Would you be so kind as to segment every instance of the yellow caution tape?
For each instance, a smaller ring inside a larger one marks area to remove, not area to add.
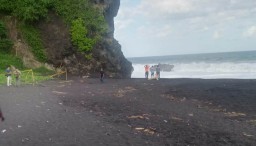
[[[30,69],[28,70],[20,71],[23,72],[32,72],[34,70]]]
[[[53,75],[48,76],[51,77],[57,76],[63,74],[67,73],[65,72],[67,71],[62,71]]]
[[[25,79],[27,79],[28,74],[31,73],[32,75],[33,81],[34,83],[34,74],[32,69],[27,69],[29,70],[24,70],[20,72],[25,73],[27,72],[27,74],[25,74]],[[67,73],[66,71],[61,71],[61,72],[51,75],[47,76],[52,78],[53,78],[53,77]],[[0,75],[5,75],[5,73],[0,73]],[[24,78],[24,75],[23,76]]]

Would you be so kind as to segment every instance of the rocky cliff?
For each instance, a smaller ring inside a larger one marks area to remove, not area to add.
[[[116,17],[119,9],[120,4],[120,0],[94,0],[95,5],[103,5],[104,7],[104,15],[109,27],[108,35],[105,38],[103,42],[97,45],[96,49],[94,49],[94,53],[97,59],[98,58],[98,63],[102,63],[103,67],[110,71],[108,72],[113,74],[110,75],[114,77],[119,77],[130,78],[133,70],[132,64],[125,58],[121,50],[121,46],[118,42],[113,36],[114,32],[114,17]]]
[[[103,40],[96,44],[93,50],[93,58],[89,61],[85,59],[83,54],[77,52],[71,43],[68,29],[62,19],[61,19],[55,14],[51,12],[48,23],[43,22],[39,24],[44,44],[47,53],[49,58],[50,63],[56,66],[60,66],[61,65],[66,66],[69,71],[73,74],[77,75],[86,76],[84,75],[95,77],[93,76],[98,76],[99,71],[102,67],[105,71],[107,76],[117,78],[130,78],[131,74],[133,70],[131,63],[125,58],[121,50],[121,46],[118,42],[113,36],[114,30],[114,17],[117,15],[120,3],[120,0],[93,0],[94,4],[102,7],[103,9],[105,18],[108,24],[108,32],[106,36],[104,36]]]
[[[133,70],[132,65],[124,56],[121,49],[121,46],[118,42],[113,36],[114,32],[114,18],[117,14],[119,9],[120,4],[120,0],[90,0],[94,5],[96,7],[100,7],[106,21],[108,25],[108,30],[106,35],[104,35],[102,40],[97,43],[94,47],[92,51],[92,59],[89,60],[85,58],[85,54],[78,52],[76,48],[72,45],[71,41],[70,30],[70,26],[66,24],[62,18],[53,11],[48,12],[47,20],[43,19],[33,25],[39,30],[42,41],[47,57],[47,63],[51,64],[55,67],[66,67],[70,73],[74,75],[94,77],[98,76],[101,68],[105,69],[106,76],[116,78],[130,78]],[[23,37],[19,36],[19,32],[15,32],[16,36],[12,37],[16,48],[19,48],[19,46],[25,45],[25,41]],[[9,24],[13,24],[15,20],[11,20]],[[23,60],[27,57],[23,55]],[[14,30],[15,25],[14,27],[9,29]],[[24,52],[24,49],[19,53]]]

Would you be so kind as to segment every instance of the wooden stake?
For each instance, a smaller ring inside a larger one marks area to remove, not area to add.
[[[67,68],[65,68],[66,76],[66,82],[67,80]]]
[[[34,86],[35,81],[33,71],[31,68],[32,75],[33,85]]]

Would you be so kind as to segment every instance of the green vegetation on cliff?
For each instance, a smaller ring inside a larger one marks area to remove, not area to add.
[[[80,52],[85,52],[87,55],[84,57],[89,58],[91,57],[90,53],[93,47],[96,43],[107,30],[107,26],[103,16],[103,14],[101,14],[99,9],[93,8],[92,4],[87,0],[55,0],[54,5],[54,6],[56,10],[59,15],[63,16],[66,22],[71,25],[71,31],[70,29],[71,35],[72,43],[77,47]]]
[[[91,0],[0,0],[0,74],[4,74],[4,70],[7,65],[12,65],[22,70],[26,70],[26,68],[22,62],[22,59],[12,54],[14,52],[13,47],[13,43],[9,37],[8,39],[8,34],[13,34],[12,30],[8,31],[7,27],[12,28],[12,22],[16,22],[18,31],[16,37],[11,39],[20,39],[28,44],[31,49],[31,51],[37,59],[38,61],[45,62],[47,61],[47,57],[45,51],[42,40],[42,37],[38,28],[38,24],[44,21],[47,23],[49,19],[48,15],[54,13],[61,17],[64,21],[69,29],[72,43],[77,49],[78,51],[83,53],[88,60],[92,57],[91,53],[94,46],[102,37],[106,32],[108,27],[106,23],[103,15],[103,11],[98,7],[96,8],[91,2]],[[33,70],[35,71],[36,78],[39,77],[47,72],[47,69],[43,68]],[[5,83],[5,77],[1,75],[0,78],[0,83]]]
[[[1,70],[4,70],[8,65],[12,65],[22,70],[23,69],[25,69],[25,67],[24,67],[21,59],[13,55],[7,54],[0,54],[0,58],[1,58],[0,64]]]
[[[12,41],[8,38],[8,32],[4,23],[5,22],[0,21],[0,84],[2,84],[6,83],[5,70],[7,66],[11,65],[21,70],[26,70],[26,68],[23,63],[21,58],[12,54],[11,51],[13,45]],[[41,57],[39,60],[44,61],[45,54],[41,52],[43,51],[43,49],[39,35],[35,28],[32,27],[28,25],[21,25],[21,30],[23,31],[24,35],[28,41],[33,43],[29,45],[33,48],[35,48],[33,52],[38,56]],[[45,75],[54,74],[54,72],[47,69],[43,67],[39,67],[41,68],[34,69],[34,80],[37,82],[43,81],[49,79],[50,77]],[[32,82],[32,78],[27,77],[27,75],[22,75],[22,82],[25,83],[30,83]]]
[[[77,47],[80,52],[86,53],[87,58],[89,58],[91,50],[96,43],[107,30],[107,26],[103,16],[102,12],[94,7],[89,0],[0,0],[0,13],[7,15],[11,15],[18,18],[22,23],[21,31],[28,44],[32,47],[32,51],[39,61],[46,62],[46,57],[44,53],[42,43],[39,35],[35,28],[32,27],[35,22],[43,19],[47,20],[48,12],[53,11],[62,17],[70,28],[71,38],[73,45]]]
[[[3,22],[1,20],[0,22],[0,53],[9,53],[11,50],[13,44],[11,40],[7,38],[7,30]]]
[[[21,31],[24,37],[31,48],[31,50],[35,56],[39,61],[44,62],[47,60],[47,57],[44,51],[44,47],[43,46],[41,38],[40,40],[40,35],[37,30],[38,29],[36,29],[30,25],[24,25],[24,24],[20,26]]]
[[[21,19],[21,20],[33,22],[32,21],[38,20],[43,17],[45,17],[47,16],[48,8],[50,7],[51,3],[52,0],[0,0],[1,4],[0,6],[0,10],[4,12],[9,13]]]
[[[79,51],[84,52],[90,52],[90,51],[92,47],[95,43],[96,42],[95,40],[88,37],[83,37],[86,36],[88,34],[88,30],[84,27],[84,21],[80,18],[78,19],[73,21],[71,27],[71,33],[72,43],[79,48]],[[90,54],[88,54],[87,53],[86,58],[90,58]]]

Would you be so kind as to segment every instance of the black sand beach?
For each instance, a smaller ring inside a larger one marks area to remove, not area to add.
[[[104,83],[100,83],[99,79],[88,79],[74,78],[69,81],[52,80],[35,86],[10,87],[0,86],[0,102],[2,110],[5,116],[6,120],[0,124],[0,146],[43,146],[47,145],[52,146],[141,146],[147,145],[154,146],[253,146],[256,142],[256,80],[245,80],[225,79],[213,80],[191,79],[161,79],[158,81],[154,80],[136,79],[107,79]]]

